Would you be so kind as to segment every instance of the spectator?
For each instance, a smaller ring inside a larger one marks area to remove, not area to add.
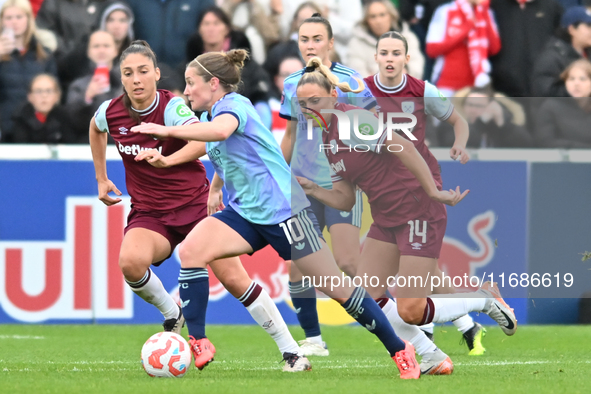
[[[250,44],[244,33],[232,29],[231,23],[227,15],[220,7],[210,7],[204,11],[197,23],[198,29],[188,40],[186,54],[186,62],[189,62],[203,53],[219,51],[227,51],[240,48],[250,50]],[[271,126],[271,111],[268,104],[271,86],[270,79],[266,71],[253,60],[249,59],[245,63],[242,73],[242,80],[243,84],[239,92],[250,100],[267,126]]]
[[[465,87],[483,87],[490,83],[490,69],[489,56],[499,53],[500,47],[500,40],[495,20],[489,9],[489,0],[457,0],[437,7],[428,31],[426,49],[429,56],[437,59],[434,68],[432,80],[444,95],[451,97],[455,91]]]
[[[321,11],[319,7],[313,2],[307,2],[301,3],[294,14],[290,24],[289,33],[286,40],[277,44],[270,49],[267,58],[262,67],[271,75],[276,75],[279,71],[279,65],[285,58],[292,57],[300,57],[300,53],[298,43],[298,35],[299,27],[303,22],[306,19],[310,17],[315,13],[320,13]]]
[[[98,30],[103,30],[108,32],[114,37],[118,53],[116,58],[119,58],[123,52],[135,38],[135,35],[133,30],[134,16],[133,12],[129,6],[124,2],[120,1],[115,1],[110,4],[107,4],[100,15],[99,20],[99,25]]]
[[[507,0],[492,0],[491,9],[494,13],[498,26],[501,39],[501,49],[499,53],[491,58],[493,87],[495,91],[499,91],[511,97],[528,97],[532,95],[531,82],[531,73],[534,67],[535,61],[541,53],[559,24],[562,13],[562,7],[554,0],[535,0],[529,1]]]
[[[87,52],[88,60],[94,67],[92,72],[75,80],[69,87],[67,95],[67,105],[70,112],[78,139],[82,143],[88,143],[88,123],[100,105],[105,101],[116,97],[122,94],[120,79],[120,72],[118,67],[113,67],[117,54],[116,44],[114,38],[110,33],[103,31],[96,31],[90,37]]]
[[[287,124],[287,120],[279,116],[281,104],[280,99],[284,84],[285,77],[286,78],[293,73],[300,71],[306,66],[300,56],[296,56],[284,58],[279,65],[277,73],[272,75],[273,81],[272,97],[270,98],[269,103],[272,113],[272,121],[271,130],[277,141],[280,144],[283,138]]]
[[[591,48],[591,11],[586,10],[585,7],[572,7],[567,10],[562,17],[561,22],[561,29],[559,32],[559,37],[552,37],[549,42],[544,51],[537,60],[533,70],[532,83],[533,95],[539,97],[568,97],[569,95],[561,76],[566,67],[574,61],[586,56],[585,51]]]
[[[236,28],[244,32],[251,44],[252,49],[251,58],[261,64],[265,61],[268,47],[280,40],[280,34],[279,17],[283,9],[282,0],[221,0],[222,4],[221,7],[227,14],[231,16],[232,25]]]
[[[94,30],[102,30],[107,31],[112,34],[115,39],[118,50],[117,60],[115,66],[117,66],[119,55],[129,44],[134,37],[132,26],[134,18],[132,11],[124,1],[106,1],[98,12],[98,18]],[[93,72],[96,65],[91,62],[87,55],[87,50],[89,43],[90,32],[80,39],[73,50],[58,59],[58,75],[64,91],[67,92],[72,81]]]
[[[335,40],[334,48],[336,53],[340,59],[346,59],[348,44],[351,37],[353,27],[360,21],[362,14],[362,4],[361,0],[316,0],[314,1],[320,9],[319,13],[328,19],[332,27]],[[289,21],[291,20],[291,16],[295,14],[294,10],[302,4],[302,0],[283,1],[284,8],[283,26],[289,26]],[[331,60],[336,60],[333,55]],[[297,32],[298,25],[295,31]],[[304,20],[300,20],[300,23]]]
[[[36,20],[40,28],[51,30],[57,36],[58,42],[58,49],[56,55],[58,58],[65,55],[76,48],[79,41],[89,34],[97,19],[99,8],[105,0],[44,0],[38,13]]]
[[[27,102],[13,114],[13,143],[33,143],[60,144],[77,142],[71,126],[68,110],[59,104],[61,92],[59,83],[53,75],[47,74],[39,74],[32,80],[27,97]]]
[[[173,67],[179,66],[184,60],[183,55],[189,38],[194,32],[196,28],[196,22],[201,17],[204,10],[214,4],[214,0],[126,0],[132,9],[135,16],[134,30],[137,38],[147,41],[157,56],[159,63],[165,63]]]
[[[400,15],[389,0],[375,0],[367,2],[364,8],[364,16],[362,21],[354,28],[348,51],[349,55],[347,66],[356,70],[364,77],[375,74],[379,71],[375,59],[377,40],[381,35],[389,31],[394,30],[401,32],[407,40],[409,48],[410,58],[408,65],[409,74],[417,78],[422,79],[424,66],[424,57],[420,50],[420,44],[418,39],[415,34],[411,31],[407,23],[400,20]]]
[[[0,75],[0,129],[3,135],[1,139],[5,142],[10,142],[12,138],[11,133],[12,123],[11,116],[18,105],[27,100],[28,86],[35,75],[42,73],[56,74],[56,64],[48,49],[42,46],[37,37],[36,25],[33,16],[31,6],[28,0],[7,0],[0,10]]]
[[[566,89],[570,97],[560,98],[549,98],[540,106],[537,116],[537,126],[534,133],[534,137],[538,146],[550,148],[583,149],[591,149],[591,134],[590,130],[591,120],[591,63],[585,59],[579,59],[568,66],[561,76],[565,83]]]
[[[470,130],[470,135],[466,147],[473,148],[498,147],[527,147],[532,145],[532,138],[524,126],[525,120],[525,114],[523,108],[517,103],[499,94],[495,94],[488,88],[478,88],[474,87],[461,90],[456,94],[455,99],[459,104],[456,108],[468,122]],[[437,136],[440,146],[452,146],[455,137],[453,130],[447,123],[443,122],[438,125]]]

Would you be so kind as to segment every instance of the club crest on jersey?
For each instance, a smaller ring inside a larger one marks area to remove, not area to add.
[[[403,101],[401,104],[401,108],[404,113],[413,113],[415,108],[414,103],[413,101]]]

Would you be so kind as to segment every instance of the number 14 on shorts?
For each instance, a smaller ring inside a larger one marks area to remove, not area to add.
[[[416,237],[421,239],[421,243],[424,244],[426,243],[427,231],[427,221],[422,221],[422,230],[420,229],[421,221],[419,220],[411,220],[407,222],[410,227],[409,236],[409,243],[413,243],[415,239],[413,238]]]

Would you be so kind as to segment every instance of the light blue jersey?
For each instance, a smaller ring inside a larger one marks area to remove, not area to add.
[[[225,141],[210,142],[206,144],[207,152],[217,174],[224,180],[229,200],[229,205],[241,216],[248,221],[257,224],[270,225],[277,224],[297,214],[309,205],[306,195],[291,172],[273,135],[263,124],[256,110],[248,99],[236,93],[229,93],[213,105],[210,115],[206,112],[201,115],[201,122],[208,122],[223,114],[229,114],[235,117],[239,124],[235,132]]]
[[[285,80],[280,112],[280,116],[288,120],[297,121],[297,130],[295,136],[294,152],[292,156],[291,167],[294,174],[308,178],[324,188],[332,189],[330,167],[324,153],[319,150],[319,146],[323,143],[321,129],[315,127],[312,140],[307,139],[307,122],[299,107],[296,96],[297,85],[304,73],[305,68],[288,76]],[[350,92],[346,93],[337,88],[340,103],[341,102],[354,105],[367,109],[371,109],[378,105],[370,90],[365,85],[365,89],[358,93]],[[346,82],[355,90],[358,86],[356,78],[363,82],[363,77],[355,71],[338,63],[332,63],[331,72],[338,77],[340,82]]]

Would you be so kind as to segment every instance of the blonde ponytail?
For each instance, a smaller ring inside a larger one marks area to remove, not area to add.
[[[309,60],[302,76],[298,84],[298,87],[309,83],[315,84],[323,88],[328,92],[337,87],[344,92],[349,92],[358,93],[364,90],[365,86],[362,80],[354,77],[358,84],[358,89],[352,89],[348,82],[340,82],[337,76],[331,72],[330,68],[324,65],[319,57],[314,57]]]

